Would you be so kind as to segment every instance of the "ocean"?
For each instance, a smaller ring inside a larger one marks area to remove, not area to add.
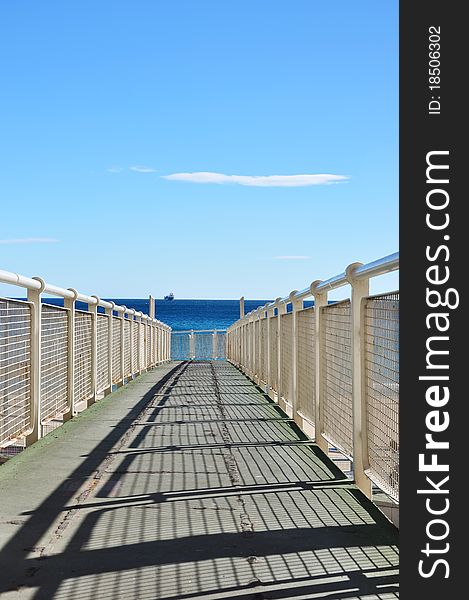
[[[176,331],[191,329],[197,330],[206,329],[225,329],[239,319],[239,300],[200,300],[176,299],[171,301],[156,299],[156,318],[170,326]],[[147,313],[149,312],[149,303],[148,299],[141,300],[137,299],[113,299],[116,304],[120,304]],[[245,300],[245,313],[265,304],[269,300]]]
[[[176,299],[171,301],[156,299],[156,318],[170,326],[176,331],[191,329],[197,330],[204,329],[226,329],[239,318],[239,300],[200,300]],[[108,298],[105,300],[112,300],[116,303],[149,314],[149,299]],[[269,302],[268,300],[245,300],[245,309],[246,313]],[[55,305],[63,305],[63,300],[56,298],[44,298],[43,302]],[[77,302],[77,308],[86,310],[86,305]]]

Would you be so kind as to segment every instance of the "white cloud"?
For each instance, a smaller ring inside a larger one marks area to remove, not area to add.
[[[51,238],[20,238],[16,239],[0,239],[0,244],[25,244],[46,243],[57,243],[59,240]]]
[[[142,173],[152,173],[156,172],[156,169],[143,165],[137,165],[129,167],[131,171]]]
[[[123,169],[122,167],[116,166],[112,166],[107,169],[108,172],[114,173],[118,173],[122,171]]]
[[[228,175],[220,173],[206,172],[195,172],[191,173],[178,173],[162,176],[164,179],[200,183],[225,184],[237,184],[246,186],[269,187],[296,187],[327,184],[345,181],[349,178],[341,175],[325,174],[308,174],[286,175],[253,176],[233,175]]]
[[[306,255],[286,255],[282,256],[279,256],[273,257],[277,260],[307,260],[311,259],[311,257]]]

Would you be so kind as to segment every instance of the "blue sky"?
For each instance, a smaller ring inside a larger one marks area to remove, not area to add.
[[[397,1],[271,1],[110,0],[20,1],[0,5],[0,68],[2,74],[0,168],[0,268],[29,276],[39,275],[54,284],[108,297],[145,297],[150,291],[159,297],[172,290],[178,298],[272,298],[338,273],[350,262],[373,260],[398,250],[398,25]]]

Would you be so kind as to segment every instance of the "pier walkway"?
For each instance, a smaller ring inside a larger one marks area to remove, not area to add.
[[[130,382],[22,452],[0,468],[0,579],[0,599],[118,600],[267,599],[334,599],[387,600],[397,597],[397,531],[379,511],[259,388],[227,361],[164,363]]]

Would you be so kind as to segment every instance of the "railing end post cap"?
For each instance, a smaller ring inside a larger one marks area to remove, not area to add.
[[[77,299],[79,294],[77,290],[74,288],[70,287],[69,286],[68,291],[72,292],[74,296],[73,299],[74,303]]]
[[[319,280],[314,280],[310,285],[310,291],[313,296],[317,295],[318,291],[317,292],[317,288],[322,281],[322,280],[317,279]]]
[[[46,286],[46,283],[44,279],[38,276],[34,276],[31,278],[39,282],[41,286],[38,291],[40,293],[42,293],[44,290]]]
[[[345,272],[346,278],[349,283],[352,284],[355,278],[354,274],[357,268],[361,267],[364,264],[360,262],[355,262],[350,264],[346,267]]]

